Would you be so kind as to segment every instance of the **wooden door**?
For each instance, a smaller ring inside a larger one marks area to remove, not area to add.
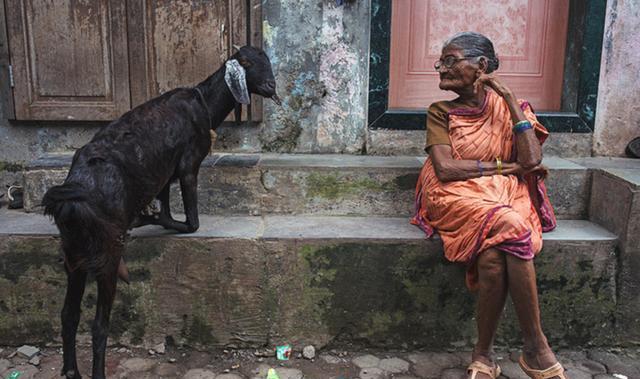
[[[6,6],[10,53],[14,79],[15,117],[20,120],[111,120],[130,108],[125,0],[13,0],[5,2]]]
[[[261,11],[260,0],[181,1],[169,0],[136,0],[129,3],[129,31],[131,44],[132,92],[133,105],[136,105],[176,87],[193,86],[206,78],[218,69],[233,52],[233,44],[241,46],[250,43],[255,46],[261,46]],[[254,121],[261,115],[261,99],[253,95],[251,107]],[[247,107],[243,107],[244,119]],[[250,41],[246,38],[250,32]]]
[[[493,43],[500,62],[497,74],[511,87],[518,97],[526,99],[538,110],[555,111],[560,110],[569,0],[499,0],[488,2],[461,0],[438,1],[432,0],[393,0],[390,65],[389,109],[426,109],[433,101],[456,98],[455,93],[442,91],[438,88],[439,78],[432,64],[439,58],[443,42],[456,33],[464,31],[475,31],[486,35]]]

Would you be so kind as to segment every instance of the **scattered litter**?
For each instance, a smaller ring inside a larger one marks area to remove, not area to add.
[[[231,369],[235,370],[239,368],[240,368],[240,364],[234,364],[236,365],[232,365],[231,368]]]
[[[613,375],[615,378],[622,379],[628,379],[628,377],[627,376],[622,374],[618,374],[614,373]]]
[[[277,373],[273,368],[269,368],[266,379],[280,379]]]
[[[18,379],[21,375],[22,373],[19,371],[12,371],[7,377],[7,379]]]
[[[289,345],[283,345],[281,346],[277,346],[276,349],[276,356],[278,360],[288,360],[291,356],[291,346]]]
[[[307,345],[309,346],[304,347],[303,352],[302,354],[304,358],[311,360],[315,358],[316,353],[315,351],[315,347],[311,345]]]
[[[22,345],[17,351],[17,353],[23,356],[28,359],[32,358],[38,354],[40,350],[37,348],[33,346],[27,345]]]

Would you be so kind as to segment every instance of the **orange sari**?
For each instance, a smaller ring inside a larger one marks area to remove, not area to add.
[[[477,288],[477,256],[488,248],[495,248],[523,259],[532,259],[542,248],[542,232],[552,230],[556,224],[555,216],[547,195],[542,178],[535,175],[520,177],[513,175],[496,175],[443,183],[437,179],[430,157],[428,158],[421,171],[416,190],[416,213],[411,222],[424,230],[428,238],[436,230],[442,238],[446,259],[468,265],[466,280],[468,287],[473,290]],[[504,99],[488,89],[482,109],[457,108],[448,112],[448,125],[453,157],[462,160],[477,160],[491,162],[498,156],[504,161],[516,161],[516,152],[510,112]],[[527,118],[532,124],[541,143],[547,138],[549,132],[538,122],[528,102],[521,102],[521,106]]]

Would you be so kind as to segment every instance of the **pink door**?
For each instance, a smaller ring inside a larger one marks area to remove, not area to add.
[[[454,93],[441,91],[438,87],[439,78],[433,67],[433,62],[439,58],[443,42],[456,33],[463,31],[475,31],[486,35],[493,43],[501,65],[497,72],[513,90],[519,98],[527,99],[533,106],[535,110],[556,111],[560,109],[569,0],[502,0],[488,1],[450,0],[446,1],[426,0],[393,0],[390,65],[389,109],[426,109],[433,101],[456,98]]]

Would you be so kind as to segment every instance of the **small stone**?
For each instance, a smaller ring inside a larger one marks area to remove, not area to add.
[[[321,354],[319,357],[327,363],[332,364],[337,364],[341,362],[342,362],[342,360],[334,355],[328,354],[324,353],[326,354]]]
[[[219,375],[214,379],[244,379],[240,376],[235,374],[224,374],[220,375]]]
[[[407,372],[409,370],[410,364],[402,359],[396,358],[388,358],[386,359],[382,359],[379,364],[378,367],[385,371],[396,374],[397,373]]]
[[[160,363],[155,367],[154,372],[158,377],[170,378],[174,378],[177,377],[178,371],[178,367],[175,365],[168,363]]]
[[[380,361],[380,359],[370,354],[361,356],[358,357],[353,359],[352,362],[358,367],[362,369],[367,368],[373,367],[377,367]]]
[[[409,355],[409,359],[414,363],[414,373],[419,376],[428,378],[435,377],[439,377],[443,370],[449,368],[455,368],[462,365],[460,357],[458,355],[449,353],[418,353]]]
[[[291,368],[276,368],[276,371],[280,379],[303,379],[304,375],[300,370]]]
[[[138,358],[130,358],[120,363],[121,367],[128,371],[135,372],[140,372],[150,370],[155,364],[154,360]]]
[[[176,359],[174,358],[170,358],[168,361],[171,363],[175,363],[176,361]]]
[[[125,353],[129,350],[127,348],[123,347],[119,348],[117,350],[118,353]]]
[[[40,364],[40,360],[39,356],[36,355],[27,362],[35,366],[39,366]]]
[[[166,347],[164,342],[156,345],[152,348],[156,353],[161,354],[165,354],[166,350]]]
[[[32,358],[40,352],[41,351],[37,348],[33,346],[28,345],[24,345],[19,348],[18,347],[17,353],[24,357],[28,359]]]
[[[366,368],[361,370],[359,376],[360,379],[385,379],[386,377],[385,372],[381,369],[374,367],[369,367],[371,368]]]
[[[311,345],[307,345],[309,346],[304,347],[303,352],[302,354],[304,358],[311,360],[311,359],[315,358],[316,353],[315,351],[315,347]]]
[[[148,349],[148,354],[152,356],[155,355],[155,351],[151,349],[149,351]]]
[[[465,370],[457,368],[452,368],[454,369],[446,369],[442,371],[442,376],[441,374],[440,379],[457,379],[461,378],[465,376]]]
[[[251,373],[255,376],[263,378],[267,376],[268,371],[270,367],[269,365],[265,364],[261,364],[252,370],[251,369]]]
[[[0,374],[7,370],[8,368],[12,367],[12,363],[9,360],[5,359],[0,359]]]
[[[214,379],[216,378],[216,374],[208,370],[200,369],[190,369],[183,377],[183,379]]]
[[[228,373],[231,371],[228,369],[224,369],[223,371],[224,373]]]

